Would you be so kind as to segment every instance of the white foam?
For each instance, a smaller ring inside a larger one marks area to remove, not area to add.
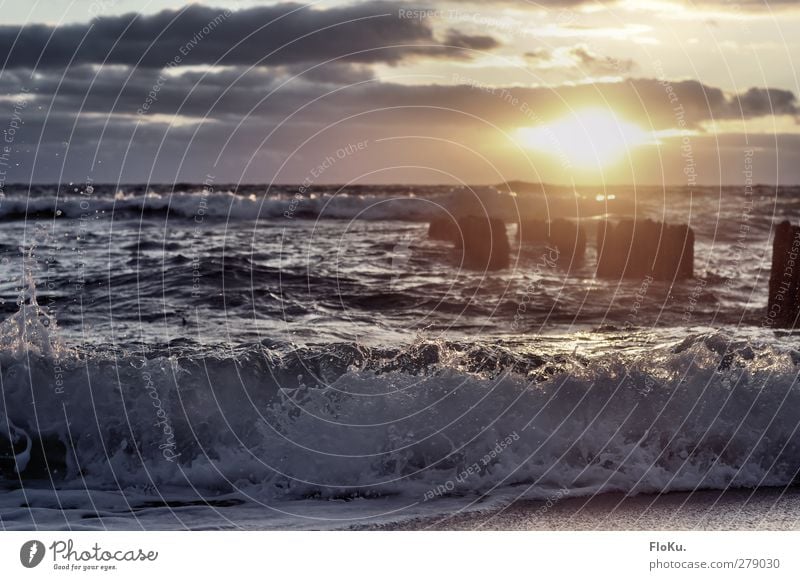
[[[789,354],[766,348],[743,368],[719,373],[717,356],[702,341],[679,353],[660,348],[643,358],[603,357],[586,368],[576,366],[534,386],[521,377],[489,378],[460,370],[451,363],[432,374],[381,373],[353,368],[324,388],[308,385],[280,391],[281,368],[270,367],[267,353],[249,353],[247,363],[215,356],[192,360],[156,358],[140,369],[136,358],[74,360],[64,364],[64,396],[52,390],[52,360],[39,354],[22,361],[13,353],[3,353],[5,412],[14,424],[29,432],[35,425],[29,394],[34,389],[40,434],[55,433],[66,443],[72,439],[79,464],[70,464],[67,485],[82,469],[84,480],[94,487],[181,486],[191,485],[208,490],[242,490],[259,497],[299,498],[313,496],[400,494],[422,500],[458,493],[482,492],[514,484],[530,486],[527,496],[544,498],[562,488],[576,495],[607,491],[640,492],[787,484],[794,476],[793,454],[798,451],[795,410],[800,398],[792,380],[796,370]],[[162,446],[169,443],[162,429],[153,426],[157,419],[146,381],[150,379],[175,433],[177,461],[165,460]],[[64,425],[63,403],[70,426]]]
[[[114,196],[48,195],[27,196],[7,195],[0,206],[0,218],[33,216],[43,214],[75,219],[87,215],[113,217],[117,219],[136,218],[148,213],[169,214],[174,218],[232,220],[277,219],[311,219],[427,221],[435,217],[465,213],[490,215],[516,222],[520,215],[543,215],[565,203],[571,212],[575,203],[573,199],[518,198],[497,192],[493,187],[433,192],[424,196],[369,193],[351,194],[346,192],[332,193],[328,192],[299,194],[241,195],[228,191],[179,191],[172,193],[131,194],[120,191]]]

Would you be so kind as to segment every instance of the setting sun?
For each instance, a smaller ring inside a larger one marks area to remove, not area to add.
[[[619,117],[609,110],[594,108],[578,110],[567,116],[538,127],[526,127],[518,129],[517,138],[526,147],[546,152],[567,161],[572,165],[585,168],[607,166],[619,160],[633,148],[647,144],[655,143],[652,137],[638,126]]]

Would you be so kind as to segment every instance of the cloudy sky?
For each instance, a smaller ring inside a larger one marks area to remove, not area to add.
[[[0,0],[0,129],[3,133],[0,167],[5,182],[163,182],[186,181],[308,183],[494,183],[516,179],[554,183],[737,184],[751,178],[758,183],[800,183],[800,133],[796,58],[799,54],[800,4],[788,1],[736,0],[625,0],[609,2],[573,0],[450,2],[320,2],[311,4],[210,0],[202,2],[106,0]]]

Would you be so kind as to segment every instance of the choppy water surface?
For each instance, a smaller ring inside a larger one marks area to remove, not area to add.
[[[764,327],[771,225],[799,211],[798,189],[632,189],[499,193],[494,188],[364,187],[299,196],[292,187],[205,191],[200,187],[65,187],[10,190],[0,201],[1,296],[0,357],[0,467],[5,487],[0,516],[5,527],[323,527],[433,513],[516,496],[539,498],[616,491],[631,493],[791,484],[798,470],[798,401],[796,337]],[[512,268],[488,273],[464,270],[450,245],[426,239],[428,219],[479,207],[512,223],[520,217],[578,217],[590,235],[586,260],[556,267],[542,260],[546,247],[512,245]],[[597,219],[632,215],[690,224],[696,231],[695,278],[673,284],[647,280],[595,280],[594,229]]]

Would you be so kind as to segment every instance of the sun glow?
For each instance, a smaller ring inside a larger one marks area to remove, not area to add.
[[[571,165],[582,168],[600,168],[615,163],[630,153],[632,149],[644,145],[657,143],[653,136],[636,125],[619,117],[609,109],[580,109],[569,115],[538,127],[525,127],[517,130],[517,138],[523,146],[548,153]]]

